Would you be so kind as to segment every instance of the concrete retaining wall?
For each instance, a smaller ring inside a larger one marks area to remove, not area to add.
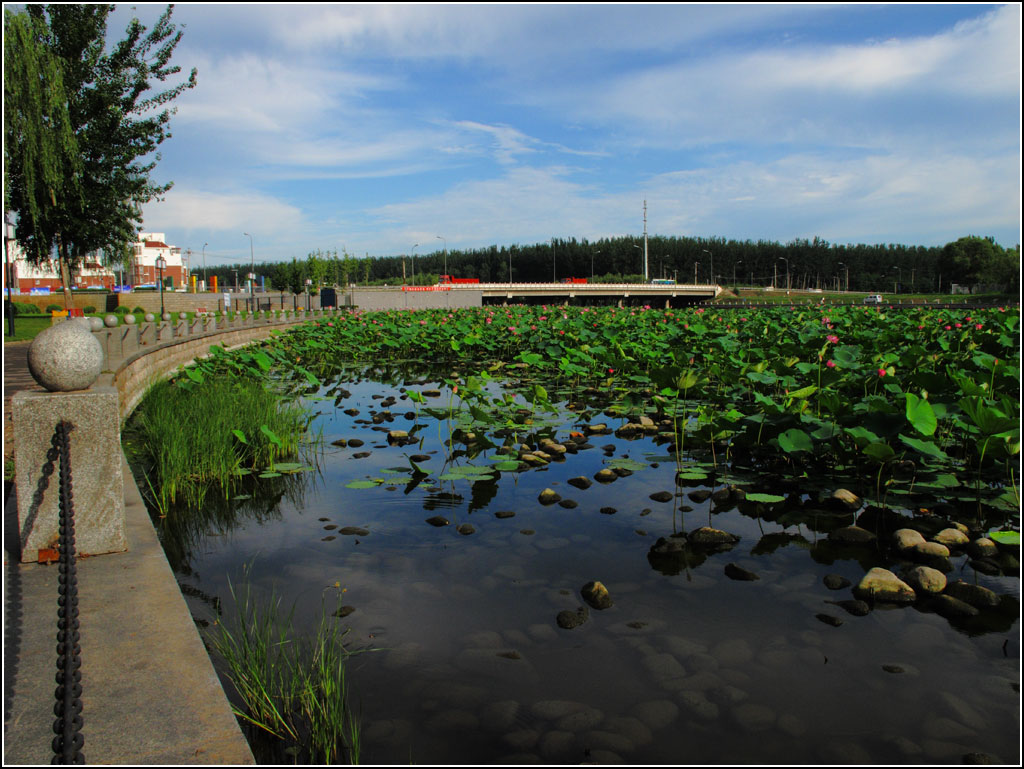
[[[125,350],[126,354],[118,354],[117,346],[125,343],[125,326],[95,332],[108,352],[106,370],[96,384],[114,387],[118,393],[119,417],[122,422],[130,415],[150,386],[172,374],[178,369],[208,355],[212,345],[228,348],[248,344],[268,337],[273,334],[323,316],[318,311],[307,317],[302,316],[271,320],[252,318],[210,330],[208,324],[178,324],[178,330],[191,326],[195,332],[170,337],[172,330],[169,324],[146,324],[137,330],[138,337],[143,340],[163,332],[167,337],[162,341],[155,339],[151,344],[135,342],[134,349]]]
[[[425,309],[482,307],[482,292],[471,290],[445,291],[434,290],[430,291],[402,291],[400,287],[389,287],[385,288],[354,288],[347,292],[351,299],[351,304],[361,310]]]

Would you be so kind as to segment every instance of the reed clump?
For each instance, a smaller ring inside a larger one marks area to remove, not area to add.
[[[341,630],[336,619],[323,608],[319,626],[313,636],[295,637],[293,625],[294,608],[285,614],[279,597],[272,594],[266,603],[256,603],[247,585],[238,593],[231,584],[230,592],[237,610],[233,622],[218,621],[207,635],[211,648],[223,659],[226,670],[242,704],[232,707],[237,716],[255,727],[308,753],[309,760],[331,764],[345,760],[353,764],[359,763],[361,747],[358,719],[349,708],[346,663],[352,653],[342,644],[347,631]]]
[[[188,379],[185,385],[161,381],[151,388],[133,414],[124,432],[124,442],[132,465],[143,481],[140,485],[159,515],[164,516],[174,507],[200,508],[210,491],[219,490],[226,498],[244,475],[263,468],[273,470],[275,461],[296,455],[308,424],[306,411],[295,402],[283,399],[269,388],[266,381],[229,377],[218,379],[208,377],[199,383]]]

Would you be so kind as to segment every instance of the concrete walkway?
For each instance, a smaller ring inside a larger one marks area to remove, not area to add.
[[[158,540],[147,511],[125,461],[124,468],[128,552],[78,560],[79,613],[81,642],[84,757],[89,764],[254,764],[254,759],[237,723]],[[4,765],[49,764],[52,757],[56,653],[58,565],[23,564],[7,549],[18,544],[16,499],[13,484],[5,484],[4,525]],[[4,406],[15,390],[36,387],[26,368],[27,345],[14,343],[4,347]]]

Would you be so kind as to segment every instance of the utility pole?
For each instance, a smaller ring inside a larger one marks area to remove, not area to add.
[[[644,242],[644,261],[643,270],[644,282],[647,283],[649,279],[648,274],[648,246],[647,223],[647,207],[646,200],[644,200],[643,205]]]

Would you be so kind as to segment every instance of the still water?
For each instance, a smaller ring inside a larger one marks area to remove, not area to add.
[[[450,426],[428,417],[404,418],[413,409],[402,384],[355,379],[343,385],[349,397],[310,400],[324,442],[317,473],[304,473],[301,488],[271,501],[243,500],[246,514],[205,524],[165,544],[193,614],[201,625],[213,621],[215,604],[230,614],[229,579],[238,585],[246,570],[253,590],[295,606],[295,625],[313,627],[340,603],[355,610],[341,618],[351,649],[374,649],[350,658],[351,703],[361,717],[364,763],[484,764],[497,762],[671,764],[959,764],[972,752],[1016,764],[1020,750],[1019,578],[978,574],[958,555],[948,577],[988,586],[1003,598],[982,621],[955,624],[920,605],[900,608],[879,604],[865,616],[853,616],[833,602],[851,599],[851,587],[831,591],[822,580],[836,574],[856,585],[870,566],[900,567],[877,544],[839,548],[827,532],[853,522],[852,516],[807,509],[773,521],[743,505],[694,499],[709,483],[676,488],[676,466],[653,435],[621,439],[610,433],[569,440],[583,425],[568,411],[549,431],[570,450],[543,467],[502,475],[497,483],[438,479],[460,465],[488,466],[495,450],[445,463]],[[731,549],[664,559],[650,553],[660,538],[708,525],[740,537]],[[612,466],[628,469],[614,482],[581,489],[567,482]],[[606,587],[614,605],[601,611],[587,606],[580,589],[596,579]],[[386,430],[407,430],[422,422],[415,445],[390,445]],[[558,613],[586,608],[586,621],[570,629],[558,626]],[[407,389],[442,390],[425,405],[449,403],[444,385],[418,382]],[[758,576],[746,582],[725,575],[729,563]],[[390,396],[393,421],[369,422]],[[411,484],[409,456],[430,476]],[[546,487],[563,500],[546,506],[537,498]],[[348,488],[347,483],[382,478],[373,488]],[[598,413],[612,431],[627,420]],[[365,445],[337,447],[332,442],[356,438]],[[650,495],[668,491],[669,502],[654,501]],[[427,523],[435,515],[448,520],[447,526]]]

